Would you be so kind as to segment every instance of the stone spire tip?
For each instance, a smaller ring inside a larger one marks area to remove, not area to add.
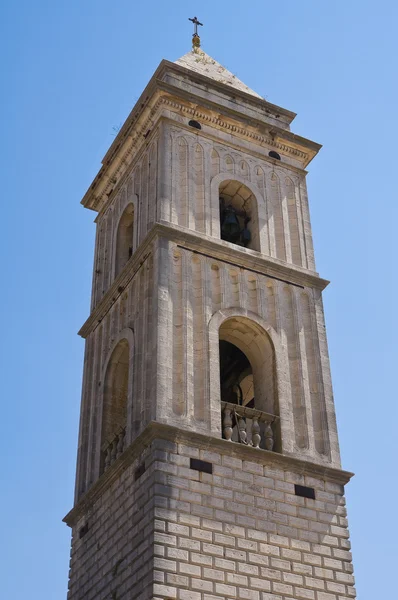
[[[198,20],[196,16],[193,18],[189,18],[189,19],[194,25],[194,32],[192,38],[192,48],[194,52],[198,51],[201,45],[200,37],[198,34],[198,25],[203,27],[203,24]]]

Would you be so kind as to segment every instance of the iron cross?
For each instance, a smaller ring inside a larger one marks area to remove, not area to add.
[[[193,18],[189,18],[189,19],[195,26],[195,28],[194,35],[198,35],[198,25],[201,26],[203,26],[203,24],[199,22],[199,21],[196,16]]]

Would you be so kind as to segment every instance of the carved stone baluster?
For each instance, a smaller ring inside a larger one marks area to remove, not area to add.
[[[260,426],[258,422],[258,417],[253,416],[252,419],[252,441],[253,445],[256,449],[260,447],[261,438],[260,431]]]
[[[247,444],[247,437],[246,424],[246,420],[241,416],[239,416],[238,421],[239,439],[241,443],[246,444]]]
[[[123,453],[124,445],[125,431],[124,429],[120,431],[118,436],[117,451],[117,457],[118,457]]]
[[[231,409],[227,408],[226,407],[224,411],[223,426],[223,434],[225,439],[229,441],[231,441],[233,430],[232,426],[232,422]]]
[[[265,441],[265,448],[268,450],[272,451],[274,446],[274,440],[272,428],[270,422],[266,422],[265,425],[264,435]]]
[[[116,460],[117,448],[117,441],[118,437],[116,435],[111,444],[111,465]]]
[[[111,447],[109,444],[105,451],[104,472],[105,471],[109,468],[111,461]]]

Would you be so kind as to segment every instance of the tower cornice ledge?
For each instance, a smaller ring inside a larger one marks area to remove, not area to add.
[[[101,210],[107,199],[120,181],[128,166],[146,142],[146,135],[162,117],[162,112],[173,107],[188,114],[200,114],[201,108],[213,111],[212,124],[238,136],[248,137],[257,144],[265,143],[289,155],[300,157],[304,169],[320,150],[322,145],[290,132],[289,124],[296,114],[249,94],[170,62],[163,60],[133,108],[103,159],[101,167],[81,201],[84,207],[97,211]],[[284,118],[285,122],[278,120],[276,116]],[[227,122],[231,118],[235,123]],[[248,126],[242,128],[242,122]],[[211,94],[210,89],[216,92]]]
[[[62,519],[68,526],[73,527],[78,521],[93,505],[102,495],[139,456],[144,449],[157,439],[186,444],[203,449],[226,452],[233,457],[287,470],[303,475],[323,477],[325,480],[345,486],[353,476],[352,472],[330,467],[270,451],[237,444],[223,439],[192,431],[185,430],[163,423],[152,421],[144,430],[113,464],[92,486],[80,499],[69,513]]]
[[[229,86],[212,78],[202,75],[175,63],[163,59],[160,63],[141,95],[128,116],[118,134],[106,153],[103,159],[103,164],[107,164],[112,159],[119,148],[121,143],[128,135],[131,127],[138,119],[141,113],[146,106],[148,101],[157,89],[161,89],[175,92],[179,98],[183,93],[187,94],[186,87],[173,78],[170,78],[170,74],[182,74],[193,81],[199,81],[208,87],[208,85],[222,92],[227,97],[232,98],[238,98],[250,105],[260,108],[264,118],[273,113],[284,116],[289,125],[296,116],[296,113],[273,104],[262,98],[257,97],[238,89]],[[242,110],[237,108],[240,106],[235,100],[231,105],[233,109],[241,114]],[[208,101],[208,94],[200,99]],[[220,100],[216,104],[221,107]],[[319,149],[321,146],[313,142]],[[192,92],[187,95],[192,96]]]
[[[81,337],[85,338],[97,327],[116,300],[123,292],[152,251],[152,244],[158,238],[165,238],[179,246],[212,259],[217,260],[290,284],[303,288],[308,287],[323,291],[330,282],[320,277],[317,273],[297,266],[289,265],[275,258],[268,257],[256,251],[234,245],[225,241],[201,234],[197,234],[191,230],[165,222],[159,222],[152,228],[139,248],[129,260],[122,271],[93,310],[88,318],[78,332]]]
[[[273,137],[295,144],[303,149],[310,151],[310,156],[307,156],[307,164],[312,160],[322,147],[322,145],[314,141],[294,133],[280,123],[270,123],[266,120],[260,114],[251,116],[242,114],[242,112],[239,108],[239,104],[235,102],[228,106],[219,103],[206,97],[187,90],[177,88],[173,85],[166,82],[158,82],[158,88],[171,94],[178,94],[177,98],[180,103],[182,99],[192,102],[196,102],[198,105],[197,111],[200,112],[200,106],[213,110],[217,110],[226,116],[234,118],[238,121],[242,122],[242,120],[250,122],[256,126],[265,127],[271,132]],[[260,101],[269,104],[265,100]],[[220,86],[224,84],[217,84]]]
[[[178,245],[207,256],[237,266],[301,287],[313,287],[321,290],[325,289],[330,282],[320,277],[317,272],[311,271],[295,265],[288,264],[281,260],[267,256],[257,251],[239,246],[235,244],[203,234],[199,234],[190,229],[161,221],[157,225],[158,232]]]

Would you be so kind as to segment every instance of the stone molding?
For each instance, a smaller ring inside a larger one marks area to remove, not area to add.
[[[131,162],[133,154],[137,153],[147,141],[146,136],[160,115],[162,107],[167,107],[175,109],[179,112],[184,112],[188,115],[195,115],[207,122],[237,136],[245,137],[259,144],[266,144],[288,154],[302,159],[306,166],[322,146],[275,125],[271,125],[254,118],[243,117],[245,122],[249,121],[253,127],[267,127],[270,135],[263,135],[242,127],[237,121],[242,119],[242,115],[238,112],[186,92],[159,79],[165,69],[166,64],[177,66],[163,61],[163,69],[158,69],[139,100],[134,107],[114,142],[102,161],[102,166],[81,202],[85,207],[97,211],[101,210],[103,204],[108,198]],[[200,111],[199,105],[206,105],[217,111],[218,115],[210,116]],[[222,113],[236,120],[236,126],[224,119]],[[310,152],[305,153],[293,145],[309,148]],[[201,76],[193,72],[189,75],[194,79]],[[211,81],[213,86],[217,86],[217,82]],[[225,93],[225,85],[220,86]],[[267,103],[261,98],[258,102]],[[246,93],[240,92],[246,97]],[[178,97],[174,96],[178,92]]]
[[[298,114],[294,112],[279,106],[271,103],[264,98],[258,95],[254,95],[246,91],[233,86],[229,90],[229,85],[222,81],[218,81],[213,77],[209,77],[178,62],[171,62],[167,60],[163,60],[160,66],[164,66],[165,72],[170,70],[182,73],[190,78],[200,81],[207,85],[211,84],[215,88],[225,94],[227,90],[232,96],[240,96],[245,103],[259,106],[272,116],[272,113],[284,116],[290,124]]]
[[[261,144],[267,144],[283,152],[285,148],[284,145],[266,137],[243,129],[244,134],[240,137],[250,137],[259,144],[249,151],[252,158],[256,157],[283,172],[291,178],[293,172],[303,178],[308,172],[302,168],[269,157],[268,155],[261,152],[265,148]],[[142,153],[144,149],[144,142],[138,146],[133,158],[129,164],[129,168],[123,171],[109,194],[99,207],[89,206],[83,202],[84,198],[81,202],[86,208],[90,208],[99,212],[94,220],[97,223],[100,218],[112,204],[114,199],[124,186],[129,176],[141,159]],[[156,121],[156,125],[163,123],[169,124],[179,132],[188,132],[192,135],[192,128],[187,124],[177,122],[171,117],[160,114]],[[205,120],[207,124],[211,122],[216,125],[217,119],[210,119],[208,115],[198,112],[197,108],[189,107],[185,105],[180,105],[179,111],[187,112],[191,116],[195,116]],[[210,131],[202,130],[201,135],[204,139],[211,140],[219,144],[226,145],[226,140],[221,140]],[[234,149],[238,151],[247,153],[247,149],[233,141],[229,141],[228,145],[230,149]],[[146,146],[149,146],[158,136],[159,130],[152,131],[146,139]],[[308,155],[298,151],[294,153],[292,148],[291,154],[297,156],[306,156],[308,159]],[[229,135],[232,126],[226,122],[226,131]],[[160,107],[164,102],[159,102]],[[179,115],[178,110],[174,115]],[[237,133],[235,128],[232,133]],[[237,134],[237,139],[240,139]]]
[[[122,271],[93,310],[79,331],[79,335],[85,338],[91,333],[100,322],[152,252],[151,244],[159,237],[164,237],[179,246],[205,256],[272,278],[303,288],[308,287],[323,290],[330,283],[314,272],[309,271],[301,267],[288,265],[277,259],[266,256],[256,251],[236,246],[227,242],[202,234],[198,234],[189,229],[166,222],[160,222],[155,224],[141,245],[129,260]]]
[[[176,99],[170,98],[164,98],[163,103],[176,109],[180,112],[184,112],[202,121],[226,130],[230,133],[251,139],[260,144],[266,144],[282,151],[293,155],[299,157],[305,161],[309,161],[309,155],[293,147],[285,145],[281,142],[276,140],[276,135],[267,137],[244,128],[238,125],[234,125],[224,120],[219,116],[212,116],[208,115],[194,107],[190,107]],[[299,140],[299,137],[283,129],[278,130],[276,127],[269,127],[273,132],[277,133],[281,136],[288,137],[293,136]]]
[[[154,118],[162,103],[160,98],[156,102],[150,103],[147,107],[149,115],[144,111],[143,114],[146,118],[134,135],[130,133],[124,139],[120,141],[117,152],[113,157],[103,164],[88,190],[81,201],[85,208],[89,208],[96,211],[100,211],[104,202],[104,198],[108,199],[114,188],[119,182],[122,176],[126,171],[132,160],[133,153],[138,153],[141,147],[148,142],[144,136],[150,128]],[[152,99],[154,101],[156,97]]]
[[[330,467],[266,450],[258,449],[200,433],[181,429],[170,425],[152,421],[134,441],[112,465],[92,486],[76,504],[63,520],[68,526],[73,527],[78,521],[133,462],[145,448],[149,446],[155,439],[160,439],[178,443],[188,444],[195,447],[217,450],[228,454],[233,457],[276,467],[303,475],[322,477],[331,482],[346,485],[355,474],[347,471]]]
[[[137,121],[147,100],[154,92],[157,88],[172,89],[180,95],[184,93],[184,90],[171,86],[163,80],[168,71],[172,71],[190,76],[188,78],[195,79],[213,87],[223,94],[227,92],[225,85],[179,65],[166,60],[162,60],[152,77],[131,111],[118,134],[108,150],[103,160],[103,164],[109,163],[119,148],[121,140],[126,137],[134,121]],[[246,104],[262,108],[267,116],[273,113],[281,114],[288,118],[291,123],[297,115],[293,112],[279,106],[273,104],[262,98],[257,98],[240,90],[232,90],[232,94],[244,100]],[[201,102],[205,101],[201,98]],[[319,145],[315,144],[320,149]]]
[[[99,303],[93,309],[89,317],[78,332],[81,337],[86,338],[102,320],[106,314],[114,304],[117,299],[123,292],[129,283],[134,277],[146,261],[152,252],[151,246],[156,236],[154,228],[147,236],[140,248],[134,254],[129,260],[121,272],[101,299]]]

